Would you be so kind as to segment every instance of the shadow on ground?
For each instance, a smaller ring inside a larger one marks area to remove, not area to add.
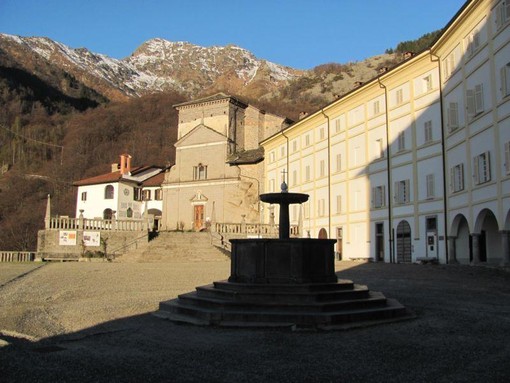
[[[510,274],[501,270],[464,266],[361,264],[338,272],[339,277],[368,285],[371,290],[382,291],[387,297],[396,299],[413,311],[418,317],[413,320],[345,331],[323,332],[296,332],[261,329],[255,330],[200,327],[175,324],[155,317],[150,313],[111,321],[73,333],[46,338],[36,342],[3,334],[4,345],[0,349],[0,380],[7,382],[64,382],[81,381],[110,382],[166,381],[171,382],[232,382],[236,381],[259,382],[325,382],[332,381],[355,382],[464,382],[469,381],[504,382],[510,374]]]

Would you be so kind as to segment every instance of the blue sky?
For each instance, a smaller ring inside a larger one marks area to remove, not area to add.
[[[315,66],[331,62],[344,63],[360,60],[381,53],[402,41],[415,39],[424,34],[444,27],[462,6],[465,0],[249,0],[35,0],[0,0],[0,32],[23,36],[45,36],[74,48],[85,47],[92,51],[116,58],[128,57],[144,41],[157,37],[173,41],[184,41],[203,46],[235,44],[252,52],[259,58],[300,69],[309,69]]]

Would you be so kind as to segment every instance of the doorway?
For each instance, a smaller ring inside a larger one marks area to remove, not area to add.
[[[411,263],[412,259],[411,236],[411,229],[409,223],[404,220],[399,223],[397,227],[397,263]]]
[[[383,262],[385,254],[384,253],[384,223],[376,223],[375,226],[375,257],[376,261],[381,262]]]
[[[195,231],[199,231],[203,228],[204,224],[204,205],[194,205],[194,229]]]
[[[337,227],[337,237],[336,248],[337,258],[338,260],[342,260],[343,246],[343,228],[339,227],[338,229]]]

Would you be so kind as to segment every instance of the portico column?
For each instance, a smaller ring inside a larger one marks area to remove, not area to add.
[[[456,258],[456,247],[455,242],[457,237],[451,236],[449,236],[448,239],[448,254],[449,258],[448,263],[451,264],[457,264],[458,262]]]
[[[500,231],[501,239],[502,260],[501,265],[504,266],[509,266],[510,264],[510,230],[502,230],[504,231]]]
[[[471,233],[472,239],[472,252],[473,257],[472,264],[476,264],[480,263],[480,247],[479,242],[480,234],[474,233],[472,235]]]

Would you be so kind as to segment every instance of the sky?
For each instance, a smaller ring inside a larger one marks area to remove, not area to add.
[[[258,58],[298,69],[310,69],[318,65],[334,62],[343,63],[358,61],[382,53],[389,48],[395,48],[399,42],[416,39],[424,34],[444,27],[464,4],[465,0],[243,0],[0,0],[0,32],[27,37],[46,37],[74,48],[86,47],[93,52],[120,59],[128,56],[144,42],[153,38],[163,38],[170,41],[185,41],[205,47],[233,44],[250,51]]]

